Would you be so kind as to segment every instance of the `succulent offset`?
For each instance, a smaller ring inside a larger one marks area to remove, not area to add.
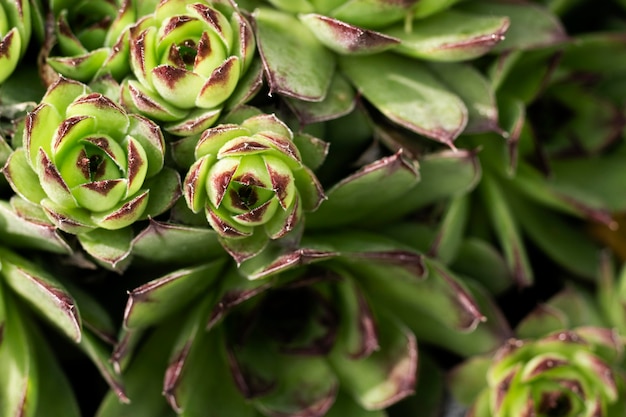
[[[236,7],[225,2],[206,3],[189,0],[171,0],[160,2],[153,13],[139,20],[131,29],[130,44],[130,62],[135,79],[124,80],[122,96],[124,104],[134,110],[164,124],[167,131],[180,136],[186,136],[200,133],[216,121],[227,101],[235,91],[241,79],[249,68],[255,52],[255,42],[250,25]]]
[[[571,330],[556,332],[537,340],[512,340],[495,353],[487,374],[487,388],[481,393],[469,415],[480,417],[497,416],[617,416],[625,415],[624,403],[625,375],[622,367],[623,343],[611,328],[582,327]]]
[[[160,213],[150,211],[151,200],[165,200],[165,205],[155,204],[156,209],[163,211],[179,195],[179,191],[151,194],[150,184],[161,190],[171,181],[177,181],[178,175],[172,170],[164,167],[164,139],[159,127],[149,120],[134,114],[130,114],[103,94],[89,91],[88,87],[78,82],[62,78],[49,88],[38,107],[29,114],[25,123],[22,144],[10,157],[4,169],[5,175],[16,192],[27,201],[41,208],[50,221],[60,229],[69,233],[80,234],[99,228],[110,230],[121,229],[141,218]]]
[[[130,73],[129,56],[129,42],[130,26],[142,16],[151,12],[158,2],[154,0],[147,1],[121,0],[112,2],[104,0],[72,2],[57,0],[52,2],[51,7],[56,19],[56,41],[59,50],[53,50],[46,62],[56,71],[66,77],[85,82],[89,82],[101,76],[110,75],[119,81]]]
[[[204,210],[208,221],[216,232],[221,236],[227,248],[239,262],[259,252],[265,245],[268,239],[279,239],[295,229],[302,220],[304,211],[311,211],[318,207],[324,197],[323,190],[314,174],[303,162],[291,130],[274,115],[261,114],[244,119],[240,124],[220,124],[203,132],[195,148],[196,162],[190,167],[183,184],[184,196],[189,208],[196,213]],[[326,150],[321,148],[322,158]]]

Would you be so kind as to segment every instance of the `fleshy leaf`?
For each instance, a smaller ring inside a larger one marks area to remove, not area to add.
[[[24,247],[41,249],[60,254],[68,254],[72,251],[70,247],[53,224],[49,222],[42,210],[17,196],[11,198],[11,203],[4,201],[0,201],[0,238],[4,241],[10,241],[13,247]],[[43,219],[29,218],[31,209],[37,211],[39,216],[43,216]]]
[[[410,331],[388,317],[377,315],[380,348],[370,355],[356,360],[347,360],[339,345],[331,355],[330,360],[338,376],[342,386],[366,409],[383,409],[414,392],[418,360],[417,345],[415,337]]]
[[[505,34],[510,25],[507,15],[499,16],[492,14],[481,15],[461,12],[453,10],[449,10],[414,22],[411,29],[408,33],[402,23],[384,30],[384,33],[400,40],[400,44],[393,51],[409,56],[427,60],[453,62],[474,59],[488,52],[505,38]]]
[[[327,194],[328,199],[322,203],[318,209],[307,216],[307,227],[312,229],[329,228],[362,222],[369,223],[372,217],[379,219],[386,216],[387,209],[391,206],[390,201],[399,200],[419,181],[419,175],[414,162],[405,159],[400,152],[392,156],[384,158],[364,167],[356,173],[345,179],[330,189]]]
[[[371,56],[342,56],[338,58],[341,68],[349,79],[363,95],[369,101],[389,119],[408,129],[453,147],[453,141],[463,130],[467,124],[468,110],[460,98],[451,92],[439,81],[431,73],[425,65],[411,59],[384,52]]]
[[[150,190],[150,197],[140,219],[145,219],[158,216],[172,207],[182,194],[181,185],[181,180],[179,174],[173,169],[169,167],[164,167],[161,171],[154,176],[148,179],[144,182],[143,187]]]
[[[334,68],[334,61],[333,56],[315,37],[303,23],[293,16],[277,11],[265,8],[257,8],[253,14],[258,42],[258,48],[263,60],[271,94],[275,93],[307,101],[320,101],[324,99],[331,81]]]
[[[527,49],[547,46],[565,41],[568,37],[558,18],[546,8],[527,1],[513,2],[502,2],[490,0],[480,0],[482,1],[465,2],[457,7],[461,10],[488,16],[507,16],[510,20],[510,27],[506,34],[506,38],[495,47],[494,51],[500,52],[512,49]]]
[[[9,183],[18,194],[27,200],[37,204],[47,196],[41,185],[38,176],[29,164],[25,149],[20,147],[12,153],[3,169],[3,173]]]
[[[124,385],[120,376],[114,371],[113,366],[109,359],[109,353],[102,343],[93,336],[89,330],[84,330],[80,344],[80,348],[91,360],[120,402],[127,403],[129,402],[129,398],[127,397]]]
[[[159,222],[152,219],[148,226],[133,239],[132,246],[132,256],[151,262],[167,263],[173,265],[180,263],[186,265],[207,260],[225,254],[217,239],[216,233],[209,228],[189,227],[177,224]]]
[[[321,102],[314,102],[304,101],[287,97],[286,103],[296,115],[299,121],[304,125],[321,122],[338,118],[349,113],[354,109],[356,102],[356,95],[354,89],[340,73],[336,72],[333,77],[326,96]]]
[[[182,308],[205,289],[214,284],[219,277],[219,272],[224,268],[224,259],[219,259],[202,266],[179,270],[138,287],[129,293],[129,297],[124,316],[124,324],[126,328],[130,329],[150,326],[161,321]]]
[[[481,390],[487,386],[485,376],[492,363],[492,358],[488,356],[479,356],[477,355],[467,360],[461,364],[453,368],[448,375],[449,386],[451,387],[454,398],[462,404],[468,406],[472,404],[478,396]]]
[[[456,257],[460,246],[464,237],[464,233],[469,211],[469,200],[466,195],[452,199],[449,204],[445,213],[438,227],[437,234],[433,240],[428,254],[435,257],[447,264]]]
[[[339,6],[333,9],[331,15],[335,18],[348,22],[355,25],[371,28],[383,27],[397,21],[401,20],[409,13],[411,8],[419,1],[415,0],[398,1],[380,0],[351,0],[342,2]]]
[[[519,286],[526,286],[531,284],[533,280],[533,271],[530,265],[528,257],[520,231],[518,220],[513,211],[512,206],[506,198],[504,194],[503,185],[490,176],[485,176],[479,185],[479,189],[491,220],[508,264],[512,271],[515,279]]]
[[[2,415],[12,417],[33,416],[35,412],[38,390],[38,383],[39,377],[36,366],[34,350],[29,336],[28,323],[24,322],[25,315],[20,311],[15,303],[7,295],[3,287],[0,302],[0,316],[3,326],[3,342],[0,346],[0,367],[4,370],[4,374],[0,381],[0,411]]]
[[[238,349],[233,349],[229,354],[235,379],[245,397],[250,397],[253,404],[264,414],[285,415],[305,415],[313,417],[322,417],[333,404],[338,388],[338,382],[332,370],[324,358],[317,356],[291,355],[282,355],[257,338],[254,344]],[[272,388],[265,389],[266,393],[256,392],[255,387],[256,380],[268,382]],[[281,355],[277,359],[275,355]]]
[[[498,122],[498,108],[495,97],[495,93],[488,80],[477,70],[469,65],[450,63],[431,63],[429,66],[432,72],[452,91],[458,95],[465,104],[468,110],[468,123],[463,133],[475,133],[487,131],[499,131]]]
[[[369,54],[378,53],[391,48],[399,43],[399,39],[377,32],[348,24],[340,20],[334,19],[330,17],[314,13],[301,15],[298,17],[324,45],[334,51],[341,54]]]
[[[193,342],[180,357],[181,361],[176,363],[177,367],[182,368],[182,372],[178,377],[174,386],[170,392],[166,386],[166,393],[170,398],[170,402],[175,401],[177,410],[184,416],[203,416],[210,408],[214,417],[228,417],[232,416],[251,417],[257,416],[257,412],[252,405],[242,400],[241,394],[234,383],[229,367],[221,331],[217,330],[209,332],[200,331]],[[207,382],[206,378],[207,374],[212,376]]]
[[[97,260],[102,262],[109,267],[113,269],[118,269],[123,268],[124,262],[127,258],[130,252],[132,236],[132,231],[129,227],[115,230],[95,229],[89,232],[80,234],[78,238],[83,249]]]
[[[165,371],[174,338],[179,328],[179,322],[171,322],[167,325],[159,326],[150,336],[141,347],[124,373],[124,380],[128,395],[133,400],[129,403],[122,403],[113,389],[105,397],[96,413],[96,417],[119,417],[123,416],[134,417],[175,417],[176,413],[168,406],[162,393],[162,377]]]
[[[31,331],[32,343],[37,368],[39,373],[43,376],[39,382],[39,390],[35,417],[59,416],[70,417],[80,417],[80,412],[77,400],[68,379],[60,365],[58,364],[53,352],[48,345],[48,340],[41,335],[34,326],[29,330]]]
[[[25,299],[44,317],[72,340],[79,343],[81,339],[81,321],[73,298],[57,280],[44,271],[8,250],[2,249],[0,253],[0,261],[2,265],[2,274],[8,285]]]

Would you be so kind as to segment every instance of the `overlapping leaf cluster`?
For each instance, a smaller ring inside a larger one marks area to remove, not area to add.
[[[626,111],[626,6],[617,0],[602,9],[588,0],[407,0],[150,0],[40,1],[0,0],[0,162],[4,165],[0,211],[0,368],[0,406],[3,416],[291,416],[436,417],[463,407],[468,416],[623,416],[626,275],[617,265],[626,252],[620,229],[625,208],[623,166]],[[69,343],[75,353],[86,356],[97,372],[80,374],[61,348]],[[80,385],[94,386],[96,400],[86,399]]]

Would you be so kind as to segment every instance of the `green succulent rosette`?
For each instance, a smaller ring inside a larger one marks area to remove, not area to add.
[[[169,0],[160,2],[154,13],[142,19],[132,28],[130,42],[130,63],[136,79],[128,79],[123,83],[122,100],[127,107],[165,124],[165,129],[172,134],[183,136],[197,134],[214,124],[226,102],[234,93],[251,64],[255,49],[255,40],[249,23],[234,5],[217,2],[201,2],[189,0]],[[255,88],[260,86],[260,71],[250,71],[257,75],[251,85],[243,83],[243,97],[250,95]]]
[[[130,73],[129,56],[129,28],[142,16],[151,12],[159,1],[155,0],[144,1],[126,0],[107,1],[103,0],[86,0],[75,2],[63,0],[52,0],[50,6],[56,18],[56,47],[46,61],[53,69],[64,76],[84,82],[89,82],[108,73],[118,81]]]
[[[124,228],[141,219],[156,215],[166,210],[180,195],[180,178],[174,170],[164,167],[164,138],[158,126],[147,119],[127,112],[103,94],[90,91],[84,84],[62,78],[49,88],[38,106],[27,116],[21,145],[11,155],[4,168],[4,173],[12,188],[29,206],[42,207],[41,219],[46,219],[67,233],[81,234],[97,229],[116,230]]]
[[[31,11],[29,2],[22,0],[2,0],[0,3],[0,83],[3,83],[13,72],[27,49],[31,35]]]
[[[311,211],[317,208],[324,198],[324,192],[314,173],[304,164],[301,154],[294,140],[294,135],[287,125],[272,114],[259,114],[248,118],[239,124],[220,124],[203,132],[195,148],[195,161],[184,178],[183,193],[188,206],[195,214],[204,210],[207,220],[220,237],[226,249],[240,262],[259,252],[270,239],[279,239],[294,230],[303,217],[303,211]],[[324,146],[310,149],[324,157],[326,150]]]
[[[480,393],[469,414],[476,417],[533,416],[607,416],[616,417],[626,415],[624,404],[625,384],[623,369],[623,342],[613,329],[598,327],[579,327],[572,330],[558,331],[539,339],[521,340],[513,339],[497,351],[492,358],[483,359],[473,358],[463,367],[454,371],[452,380],[459,392],[471,391],[476,387],[468,388],[469,374],[484,378],[484,367],[488,368],[486,375],[487,387]]]

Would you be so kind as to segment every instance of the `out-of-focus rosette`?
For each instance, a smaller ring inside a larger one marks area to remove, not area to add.
[[[469,415],[478,417],[533,416],[599,416],[617,417],[626,415],[624,404],[625,383],[623,366],[623,341],[613,329],[587,326],[568,330],[560,330],[538,339],[512,339],[492,356],[471,358],[452,373],[452,386],[461,397],[480,388],[481,384],[473,384],[469,381],[484,380],[486,374],[486,386],[475,399]]]
[[[131,30],[130,48],[131,66],[136,79],[126,79],[122,88],[122,100],[125,106],[163,124],[168,132],[180,136],[187,136],[200,133],[214,124],[229,99],[236,95],[235,101],[247,101],[261,85],[260,65],[250,69],[255,50],[255,40],[250,25],[234,4],[219,2],[212,3],[189,0],[167,0],[160,3],[154,13],[141,19]]]
[[[27,48],[31,37],[31,10],[29,1],[19,0],[2,0],[0,3],[0,83],[4,82],[14,71]]]
[[[248,118],[239,124],[222,124],[206,130],[195,147],[195,161],[189,170],[184,181],[183,194],[190,209],[197,213],[204,210],[208,221],[219,235],[225,247],[237,261],[241,261],[259,252],[270,239],[279,239],[294,230],[303,217],[302,212],[316,209],[324,198],[323,190],[315,175],[304,163],[300,152],[294,141],[294,133],[273,114],[259,114]],[[318,152],[322,161],[326,151],[326,146],[309,148],[314,152]]]
[[[47,219],[63,231],[78,235],[98,229],[116,230],[124,228],[141,219],[156,215],[166,210],[180,196],[180,179],[175,171],[164,166],[164,138],[158,126],[144,117],[128,113],[113,101],[102,94],[90,91],[84,84],[62,78],[49,88],[39,105],[27,116],[23,136],[23,143],[11,155],[4,168],[4,173],[11,186],[30,210],[42,209],[41,218]]]
[[[55,18],[56,42],[47,59],[47,63],[56,71],[66,77],[85,82],[89,82],[103,75],[110,75],[118,81],[130,74],[129,57],[129,40],[130,28],[140,17],[149,13],[156,7],[158,0],[139,1],[133,0],[82,0],[77,2],[65,0],[52,0],[50,6]]]

